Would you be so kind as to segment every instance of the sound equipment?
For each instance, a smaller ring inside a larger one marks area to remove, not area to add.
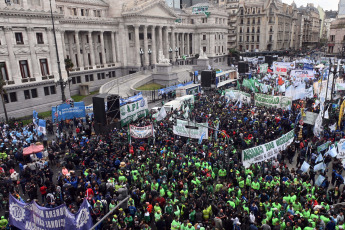
[[[201,87],[211,87],[212,82],[214,84],[215,84],[215,80],[216,76],[215,75],[215,71],[211,70],[205,70],[201,72]]]
[[[238,64],[238,71],[241,75],[242,74],[249,72],[249,66],[247,62],[240,61]]]
[[[101,95],[94,96],[92,99],[93,101],[93,110],[95,123],[102,125],[106,125],[106,120],[105,103],[105,98],[108,96],[105,94]]]
[[[111,117],[112,121],[114,119],[120,119],[120,96],[118,95],[109,95],[107,98],[107,111],[106,115],[110,117]]]
[[[270,55],[266,55],[265,58],[265,63],[268,63],[269,68],[273,63],[273,57]]]

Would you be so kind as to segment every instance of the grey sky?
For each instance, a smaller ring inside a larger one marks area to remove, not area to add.
[[[305,6],[308,4],[306,3],[314,3],[315,8],[316,7],[319,5],[325,10],[338,10],[338,6],[339,0],[295,0],[295,4],[296,3],[298,7],[302,5]],[[285,3],[291,4],[294,1],[292,0],[281,0]]]

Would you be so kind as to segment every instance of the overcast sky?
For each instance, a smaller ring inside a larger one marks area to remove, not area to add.
[[[295,0],[295,2],[297,5],[297,7],[302,6],[300,5],[306,6],[308,2],[309,3],[314,3],[315,8],[316,7],[319,5],[325,10],[338,10],[338,6],[339,0]],[[291,4],[294,1],[292,0],[281,0],[285,3]]]

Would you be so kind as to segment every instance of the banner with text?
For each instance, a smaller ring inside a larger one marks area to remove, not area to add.
[[[292,70],[290,74],[290,76],[293,76],[299,78],[314,78],[314,74],[313,70]]]
[[[75,118],[81,118],[86,116],[85,110],[85,106],[84,102],[74,102],[74,106],[72,108],[70,104],[64,103],[66,104],[61,104],[55,107],[52,107],[52,118],[54,122],[63,120],[67,120]]]
[[[27,230],[31,230],[35,229],[39,230],[43,229],[58,230],[62,230],[66,229],[71,230],[89,230],[92,226],[92,219],[88,208],[88,204],[85,198],[79,210],[76,214],[72,214],[67,208],[65,204],[59,206],[55,208],[47,208],[39,206],[36,202],[26,203],[21,202],[16,199],[10,194],[9,201],[9,224],[14,226],[20,229]]]
[[[130,133],[131,137],[139,139],[142,139],[147,138],[153,136],[153,126],[151,123],[151,125],[143,127],[138,127],[131,125],[130,126]]]
[[[120,107],[121,121],[121,125],[123,126],[127,125],[131,122],[137,120],[138,118],[145,117],[148,113],[148,107],[147,98],[142,98],[141,100],[131,103],[129,103],[125,105]]]
[[[273,70],[275,74],[282,75],[287,75],[287,71],[291,69],[295,69],[295,62],[273,62]]]
[[[242,156],[243,164],[247,169],[252,164],[260,162],[271,159],[271,158],[276,157],[279,152],[284,150],[293,142],[294,138],[294,129],[286,134],[279,138],[275,140],[265,144],[248,149],[242,151]]]
[[[206,140],[208,139],[208,123],[200,123],[200,124],[192,122],[185,121],[177,119],[176,126],[173,126],[173,133],[176,135],[192,138],[196,139],[200,139],[201,137]],[[205,127],[202,126],[207,126]]]
[[[258,106],[262,106],[280,108],[291,108],[292,104],[292,100],[290,97],[280,96],[274,96],[263,94],[256,93],[255,96],[255,105]]]

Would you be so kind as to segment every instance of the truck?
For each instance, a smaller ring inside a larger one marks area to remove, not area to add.
[[[175,100],[171,101],[167,103],[163,106],[165,108],[166,112],[173,112],[171,111],[178,109],[176,110],[180,110],[182,103],[182,102],[178,100]]]
[[[176,89],[176,97],[180,97],[188,95],[195,95],[201,92],[201,85],[199,84],[188,84],[190,85],[183,86]]]

